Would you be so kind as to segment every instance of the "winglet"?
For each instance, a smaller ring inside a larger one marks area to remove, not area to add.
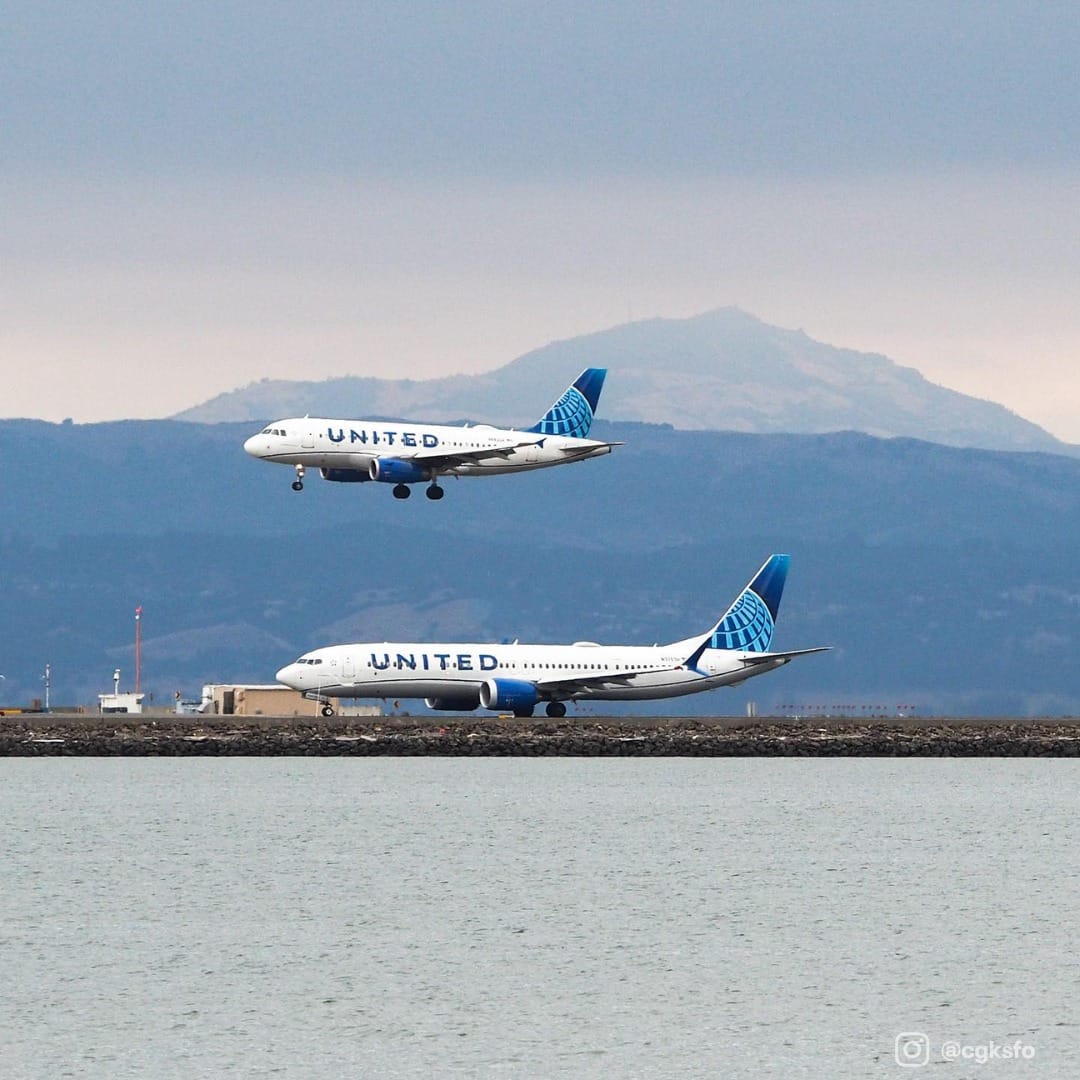
[[[535,425],[524,430],[545,435],[558,435],[579,438],[586,437],[590,429],[606,374],[606,368],[587,368],[551,407]]]

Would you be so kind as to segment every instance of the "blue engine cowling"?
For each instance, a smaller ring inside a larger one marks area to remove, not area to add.
[[[480,704],[478,695],[474,693],[470,695],[453,695],[425,698],[425,705],[430,709],[437,711],[459,712],[475,710]]]
[[[376,458],[371,461],[369,468],[369,476],[371,480],[394,484],[403,483],[418,483],[430,479],[430,470],[426,469],[407,459],[391,458]]]
[[[371,478],[367,471],[344,468],[323,468],[319,469],[323,480],[336,482],[351,483],[368,482]]]
[[[521,680],[503,679],[489,679],[480,685],[479,696],[480,706],[490,709],[531,710],[540,698],[533,683]]]

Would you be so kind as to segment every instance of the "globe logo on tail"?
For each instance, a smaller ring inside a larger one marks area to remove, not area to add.
[[[759,652],[768,652],[774,629],[774,620],[765,602],[752,589],[746,589],[714,631],[710,644],[710,648]]]
[[[535,428],[544,435],[555,435],[582,438],[589,432],[593,418],[593,411],[586,398],[576,387],[572,385],[552,407]]]

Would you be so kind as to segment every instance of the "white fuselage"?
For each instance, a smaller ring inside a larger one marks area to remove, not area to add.
[[[467,426],[423,425],[410,423],[304,417],[277,421],[244,442],[246,453],[264,460],[308,468],[353,470],[366,474],[375,458],[396,458],[414,461],[438,474],[467,476],[492,475],[552,466],[610,453],[610,444],[587,439],[497,428],[485,425]],[[443,465],[442,459],[468,454],[471,460]]]
[[[316,697],[437,698],[477,694],[486,680],[518,680],[535,684],[541,700],[644,700],[686,695],[736,683],[787,663],[783,656],[773,661],[745,663],[753,654],[727,650],[706,649],[692,670],[684,665],[693,642],[680,642],[662,646],[604,646],[587,643],[568,645],[388,643],[360,643],[331,646],[313,650],[277,672],[277,681]]]

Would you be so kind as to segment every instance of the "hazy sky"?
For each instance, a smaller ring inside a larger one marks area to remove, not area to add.
[[[1072,442],[1080,439],[1080,7],[1072,3],[750,3],[472,4],[51,2],[7,3],[0,52],[0,415],[84,420],[165,415],[260,377],[317,378],[350,373],[420,377],[492,369],[546,342],[653,315],[682,316],[729,304],[831,343],[884,353],[942,384],[1004,404]]]

